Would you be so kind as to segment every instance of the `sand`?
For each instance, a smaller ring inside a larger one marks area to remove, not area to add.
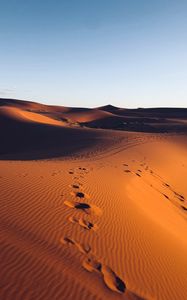
[[[68,125],[36,112],[37,107],[32,112],[26,111],[25,104],[18,101],[16,105],[6,103],[0,108],[4,129],[10,140],[3,135],[4,141],[0,157],[0,198],[1,202],[0,215],[0,259],[1,263],[0,274],[0,299],[36,300],[67,299],[143,299],[183,300],[187,299],[187,190],[186,186],[187,170],[187,137],[185,133],[150,133],[81,128],[69,121]],[[36,134],[38,130],[43,134],[41,142],[36,148]],[[29,131],[26,145],[22,140],[25,126]],[[14,134],[20,147],[11,141]],[[11,134],[15,123],[17,132]],[[68,109],[61,108],[66,114]],[[41,105],[40,110],[47,109]],[[28,109],[33,109],[33,103]]]

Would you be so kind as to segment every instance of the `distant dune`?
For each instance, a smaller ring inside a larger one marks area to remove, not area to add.
[[[7,158],[23,157],[28,158],[46,158],[53,155],[55,157],[65,155],[68,153],[77,151],[90,145],[97,146],[100,140],[105,138],[107,148],[107,139],[110,144],[108,137],[111,133],[104,131],[94,129],[106,129],[136,132],[159,133],[173,133],[177,132],[180,133],[187,132],[187,109],[173,108],[137,109],[128,109],[118,108],[111,105],[91,109],[85,108],[74,108],[45,105],[33,102],[9,99],[0,99],[0,124],[3,129],[0,133],[0,139],[2,143],[0,150],[0,157]],[[113,136],[117,136],[114,132]]]
[[[111,105],[91,109],[49,106],[32,102],[9,99],[0,99],[0,204],[0,300],[7,300],[122,300],[187,300],[187,189],[186,185],[187,171],[187,109],[177,108],[147,108],[132,109],[118,108]]]
[[[78,117],[74,118],[73,117],[76,112],[72,109],[41,105],[36,103],[14,100],[0,100],[0,124],[3,129],[0,133],[1,146],[0,149],[0,158],[23,158],[27,159],[42,158],[61,156],[72,153],[77,152],[83,148],[94,146],[98,141],[100,137],[104,136],[104,133],[80,127],[80,124],[76,121],[79,119],[84,118],[84,112],[77,113]],[[88,115],[87,119],[93,117],[91,113],[91,116]],[[85,118],[87,116],[85,112]]]

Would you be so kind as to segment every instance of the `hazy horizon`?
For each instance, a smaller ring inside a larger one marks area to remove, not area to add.
[[[73,107],[71,108],[86,108],[91,109],[108,106],[112,106],[117,108],[132,109],[146,109],[157,108],[155,109],[164,108],[170,108],[183,109],[187,109],[187,105],[183,107],[184,106],[144,106],[130,107],[123,105],[124,106],[119,106],[115,105],[112,103],[103,103],[102,105],[92,106],[87,106],[86,103],[83,107],[83,105],[64,105],[62,101],[62,103],[55,103],[51,102],[51,103],[47,100],[39,100],[39,101],[36,99],[22,99],[6,97],[1,97],[0,95],[0,99],[7,100],[25,101],[41,104],[52,106]]]
[[[120,107],[134,108],[141,107],[186,107],[187,85],[187,2],[182,0],[178,1],[171,0],[155,1],[141,0],[93,1],[35,1],[12,0],[5,2],[0,0],[0,26],[1,48],[0,63],[1,67],[0,84],[0,97],[22,99],[53,105],[88,107],[95,107],[110,104]]]

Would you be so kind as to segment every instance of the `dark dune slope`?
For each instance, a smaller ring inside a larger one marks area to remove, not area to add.
[[[111,134],[107,131],[98,129],[108,129],[125,131],[144,132],[152,132],[156,133],[165,132],[170,132],[187,133],[187,109],[183,108],[172,108],[128,109],[120,108],[110,105],[92,109],[84,108],[76,108],[56,106],[51,106],[29,101],[25,101],[9,99],[0,99],[0,139],[1,143],[0,150],[0,155],[1,159],[17,158],[28,159],[58,157],[77,152],[82,149],[92,147]]]

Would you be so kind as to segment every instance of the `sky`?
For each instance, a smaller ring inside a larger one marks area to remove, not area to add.
[[[122,107],[159,107],[164,106],[177,107],[187,107],[187,0],[181,0],[31,0],[0,0],[0,97],[32,100],[38,102],[57,105],[88,107],[94,107],[109,104]]]

